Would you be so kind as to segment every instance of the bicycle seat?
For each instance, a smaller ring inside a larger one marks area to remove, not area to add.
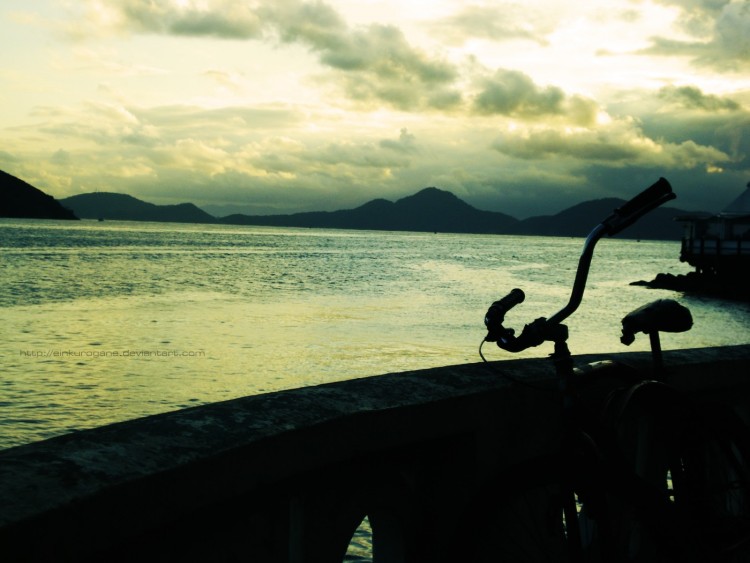
[[[622,319],[622,333],[621,342],[627,346],[634,341],[636,332],[650,334],[661,331],[668,332],[683,332],[689,330],[694,323],[689,309],[671,299],[662,299],[650,303],[636,309]]]

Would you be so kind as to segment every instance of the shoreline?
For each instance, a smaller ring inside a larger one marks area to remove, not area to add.
[[[747,284],[742,284],[742,279],[736,278],[729,278],[712,275],[702,274],[695,272],[677,275],[660,273],[651,281],[642,280],[629,283],[633,286],[641,286],[653,289],[665,289],[684,292],[709,297],[737,301],[750,301],[750,290]]]

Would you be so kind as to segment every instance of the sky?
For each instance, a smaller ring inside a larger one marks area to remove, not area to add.
[[[375,198],[397,200],[430,185],[450,191],[475,207],[525,217],[556,212],[589,198],[630,197],[662,176],[672,182],[681,209],[719,211],[741,193],[750,179],[750,0],[526,0],[522,1],[410,0],[2,0],[0,14],[0,168],[59,198],[95,191],[121,192],[158,204],[192,202],[217,215],[239,212],[260,214],[353,208]]]

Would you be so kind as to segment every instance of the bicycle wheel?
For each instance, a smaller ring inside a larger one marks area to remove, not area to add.
[[[692,532],[692,525],[677,508],[670,496],[667,484],[668,469],[664,469],[664,486],[660,488],[637,475],[607,443],[591,440],[581,431],[564,453],[534,459],[499,474],[479,489],[460,519],[460,527],[444,560],[455,562],[517,562],[646,563],[685,563],[706,561],[704,549]],[[575,514],[575,523],[565,521],[564,503],[577,503],[571,513]]]
[[[680,442],[680,459],[672,474],[675,502],[685,510],[706,544],[717,557],[727,561],[750,561],[750,434],[740,419],[728,409],[714,404],[698,406]]]
[[[638,480],[629,480],[607,469],[612,464],[602,463],[601,454],[584,443],[584,449],[573,448],[562,454],[535,459],[503,472],[479,490],[460,519],[461,525],[444,560],[455,562],[510,562],[529,563],[546,562],[605,563],[636,562],[683,563],[692,559],[683,553],[671,553],[663,542],[647,538],[658,537],[650,533],[660,518],[656,516],[665,501]],[[566,521],[564,507],[565,502],[574,502],[575,525]],[[633,542],[634,530],[639,530],[637,546]],[[628,529],[625,542],[619,532]]]
[[[664,523],[663,528],[672,533],[667,542],[687,544],[692,555],[697,561],[750,561],[750,434],[742,421],[727,408],[716,404],[695,404],[673,388],[657,382],[643,382],[635,386],[617,391],[609,403],[606,413],[623,456],[623,463],[650,486],[666,495],[674,508],[668,517],[674,521]],[[621,535],[631,534],[630,542],[637,533],[620,526]],[[680,540],[674,531],[684,531]]]

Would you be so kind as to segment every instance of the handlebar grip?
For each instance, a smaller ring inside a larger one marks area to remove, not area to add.
[[[485,326],[491,331],[499,325],[503,323],[505,314],[513,307],[521,303],[525,300],[525,294],[521,289],[515,288],[509,292],[506,296],[492,303],[485,317]]]
[[[637,220],[651,210],[676,197],[669,182],[663,177],[648,188],[615,210],[614,213],[603,222],[606,228],[606,232],[611,236],[619,232]]]
[[[656,203],[666,194],[671,194],[672,190],[671,186],[667,180],[662,177],[654,184],[627,202],[617,210],[619,214],[625,217],[633,214],[652,203]]]

